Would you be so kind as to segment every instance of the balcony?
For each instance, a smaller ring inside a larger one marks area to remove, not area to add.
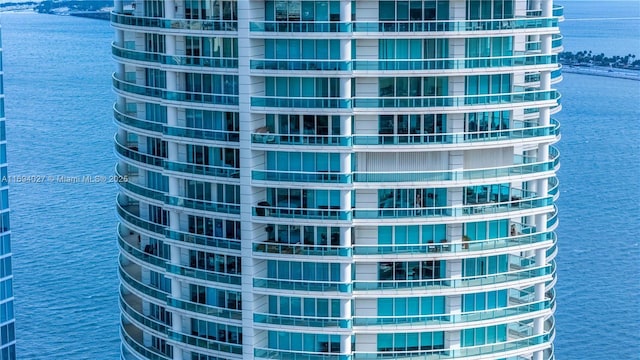
[[[258,288],[276,290],[301,291],[322,292],[339,292],[346,293],[351,292],[351,284],[347,283],[343,283],[326,281],[291,280],[267,278],[260,278],[254,277],[253,282],[253,287]]]
[[[134,130],[144,130],[157,133],[162,133],[163,127],[163,123],[151,121],[143,119],[138,118],[133,116],[135,114],[121,112],[116,108],[115,104],[113,108],[114,119],[118,124],[120,126]]]
[[[463,255],[467,257],[477,256],[477,252],[492,252],[503,249],[505,252],[514,247],[526,247],[543,243],[556,241],[556,235],[552,232],[546,232],[542,233],[528,233],[524,234],[520,233],[511,236],[485,240],[469,240],[461,242],[431,242],[424,244],[402,244],[388,245],[384,244],[368,245],[353,244],[353,255],[360,256],[377,257],[377,255],[401,254],[421,256],[430,255],[434,258],[443,258],[443,255],[451,254],[457,258]]]
[[[219,341],[215,338],[211,339],[207,339],[199,337],[176,332],[169,330],[168,333],[170,339],[177,342],[186,344],[205,349],[227,353],[242,355],[242,345],[238,345],[229,343],[223,341]]]
[[[138,184],[139,178],[138,174],[130,175],[123,172],[118,165],[115,170],[115,175],[122,179],[126,178],[129,181],[121,181],[117,182],[118,187],[123,191],[129,193],[133,195],[138,195],[146,200],[154,200],[159,203],[164,201],[165,197],[165,192]]]
[[[532,17],[530,18],[498,19],[494,20],[434,20],[424,21],[414,20],[410,21],[350,22],[320,22],[288,21],[284,20],[265,22],[250,22],[250,31],[256,38],[255,33],[298,33],[321,33],[326,32],[339,33],[391,33],[414,32],[463,32],[509,30],[537,29],[554,28],[558,26],[558,18],[540,18]],[[361,34],[354,34],[354,37],[360,38]]]
[[[112,42],[112,55],[122,62],[126,60],[173,66],[182,66],[202,68],[215,68],[238,69],[238,60],[234,58],[224,58],[182,55],[169,55],[161,53],[139,51],[123,48],[118,46]]]
[[[351,220],[351,211],[340,210],[339,208],[333,209],[329,209],[329,207],[310,208],[271,206],[267,201],[258,203],[256,207],[253,207],[253,216],[260,217],[265,217],[265,220],[270,220],[273,224],[274,220],[269,218],[294,219],[325,220],[339,220],[346,221]]]
[[[470,276],[458,278],[441,278],[410,280],[357,280],[353,281],[353,291],[389,290],[399,290],[403,289],[412,290],[434,290],[436,289],[445,290],[469,289],[468,291],[486,286],[492,286],[497,285],[503,288],[510,286],[519,286],[515,283],[540,283],[552,278],[555,273],[555,262],[551,264],[539,267],[533,267],[519,270],[493,274],[489,274],[478,276]]]
[[[157,168],[163,166],[164,158],[157,156],[149,154],[139,152],[138,149],[137,143],[133,144],[124,144],[120,143],[117,134],[114,138],[114,144],[117,155],[128,162],[133,162],[137,163],[141,166],[146,167],[152,166]],[[156,171],[159,169],[152,169]]]
[[[455,58],[423,59],[418,60],[406,59],[365,60],[355,59],[348,63],[348,68],[352,67],[354,71],[365,71],[369,72],[374,71],[427,71],[431,70],[438,71],[446,70],[485,69],[504,67],[539,67],[545,65],[555,65],[557,62],[557,55],[552,55],[530,54],[523,52],[523,53],[507,56],[464,58],[463,59]]]
[[[472,169],[460,171],[418,171],[386,172],[353,172],[354,183],[380,183],[391,182],[395,183],[404,182],[420,182],[467,181],[471,182],[475,180],[494,181],[501,178],[518,177],[543,173],[557,170],[559,163],[559,155],[558,150],[552,147],[549,154],[549,160],[540,162],[521,163],[508,166],[487,168],[485,169]]]
[[[387,97],[367,98],[357,97],[352,99],[354,109],[398,108],[447,108],[458,107],[463,108],[477,106],[483,106],[482,110],[488,110],[484,107],[489,105],[499,108],[500,105],[511,105],[520,104],[530,106],[537,106],[536,102],[554,101],[559,98],[558,92],[554,90],[534,90],[528,91],[497,94],[468,95],[460,96],[451,96]]]
[[[143,345],[144,342],[143,337],[143,332],[131,324],[122,324],[120,330],[120,335],[124,345],[130,352],[140,355],[135,355],[136,359],[143,357],[150,360],[170,360],[173,358],[166,355],[156,348],[150,347]]]
[[[278,134],[272,133],[265,127],[256,130],[252,135],[252,144],[279,145],[289,145],[305,147],[311,146],[315,148],[321,146],[343,146],[341,147],[351,146],[351,139],[349,136],[331,135],[299,134]],[[317,149],[312,150],[317,152]]]
[[[254,73],[266,72],[272,70],[297,71],[343,71],[352,71],[351,61],[333,60],[314,60],[292,59],[252,59],[250,62],[250,69],[252,69]]]
[[[131,294],[126,296],[121,294],[120,299],[120,310],[129,320],[147,328],[162,333],[164,333],[171,327],[155,318],[150,315],[144,315],[140,298],[139,298]]]
[[[268,241],[261,243],[253,243],[253,252],[261,254],[272,254],[285,256],[292,254],[303,256],[323,256],[321,257],[331,256],[350,257],[352,254],[352,249],[350,248],[326,245],[302,245],[298,243],[291,244],[287,243],[278,243],[270,241]]]
[[[251,97],[251,107],[286,108],[295,108],[308,109],[312,108],[323,109],[351,109],[351,100],[347,99],[323,97],[289,97],[269,96],[267,97]]]
[[[470,147],[476,146],[480,143],[487,143],[492,142],[498,144],[503,142],[528,140],[540,142],[542,137],[552,137],[557,138],[560,134],[560,123],[553,118],[549,126],[534,126],[510,129],[477,131],[473,131],[458,133],[425,133],[395,134],[391,135],[387,134],[353,134],[352,137],[354,146],[426,146],[430,145],[439,147],[449,144],[455,145],[466,144]],[[456,149],[461,148],[457,145]]]
[[[240,250],[241,248],[241,244],[239,240],[210,236],[202,234],[197,234],[189,232],[167,229],[166,228],[165,234],[166,238],[191,244],[203,245],[210,247],[215,247],[223,249]]]
[[[164,234],[165,225],[155,223],[143,218],[139,216],[139,206],[137,203],[131,204],[122,204],[119,200],[117,203],[117,214],[120,220],[128,227],[133,226],[143,230],[156,234]]]
[[[271,325],[284,326],[306,327],[327,328],[336,328],[336,332],[340,329],[347,329],[351,328],[351,319],[330,318],[328,317],[290,316],[286,316],[277,314],[253,313],[254,323]]]
[[[240,213],[240,204],[217,202],[201,199],[195,199],[183,197],[171,196],[166,195],[166,204],[183,208],[203,211],[237,215]]]
[[[146,86],[124,81],[117,78],[115,74],[112,77],[112,84],[114,89],[118,92],[122,92],[124,96],[131,97],[135,95],[176,102],[183,102],[201,104],[212,104],[230,106],[238,106],[238,95],[209,93],[190,91],[170,91],[165,88]]]
[[[184,277],[203,280],[220,283],[226,284],[237,285],[241,285],[241,276],[237,274],[231,274],[221,273],[203,270],[185,266],[174,265],[172,264],[167,264],[166,267],[167,272],[173,274],[178,275]]]
[[[455,349],[440,349],[408,351],[361,352],[355,351],[352,360],[376,360],[382,358],[404,359],[408,360],[417,359],[444,359],[483,358],[509,358],[513,355],[524,354],[542,350],[550,347],[555,334],[555,329],[547,330],[542,334],[524,337],[491,344],[466,347]]]
[[[124,26],[145,27],[160,29],[166,29],[168,33],[178,32],[174,30],[186,30],[217,31],[237,31],[237,21],[233,20],[204,20],[182,19],[168,19],[153,17],[149,17],[135,16],[131,14],[111,12],[111,22],[114,27],[119,28],[124,28]]]
[[[307,183],[336,184],[350,184],[352,176],[349,172],[345,174],[341,173],[325,171],[308,172],[300,171],[289,171],[267,170],[252,170],[252,180],[257,181],[267,181],[286,182]]]
[[[139,249],[138,246],[140,237],[139,234],[135,234],[122,235],[123,230],[120,224],[120,230],[118,233],[118,244],[120,247],[121,251],[149,265],[157,267],[159,271],[163,271],[168,260],[154,255],[155,251],[151,245],[146,245],[144,251]]]
[[[146,284],[142,282],[141,277],[140,267],[134,264],[125,266],[121,264],[119,267],[119,272],[121,283],[126,285],[124,286],[133,292],[153,298],[160,301],[166,301],[168,293],[155,287],[150,284]]]
[[[179,162],[173,162],[164,160],[164,166],[166,170],[179,172],[189,174],[218,177],[229,178],[239,178],[239,169],[229,165],[210,165]]]
[[[205,315],[218,317],[226,319],[238,320],[242,320],[242,310],[237,310],[224,308],[203,304],[172,298],[168,298],[167,305],[171,307],[176,308],[194,313],[194,317],[201,315]]]
[[[436,328],[444,326],[459,325],[458,328],[467,328],[471,326],[481,326],[481,324],[472,324],[476,322],[481,323],[488,320],[494,320],[511,321],[507,318],[530,318],[539,317],[542,312],[549,312],[555,303],[555,299],[544,299],[546,300],[536,301],[529,303],[513,305],[501,308],[466,312],[455,314],[435,314],[404,316],[398,316],[354,317],[353,322],[353,327],[373,327],[388,326],[390,330],[397,330],[397,326],[422,327],[427,326]]]
[[[255,33],[261,32],[272,33],[324,33],[328,32],[333,33],[348,33],[352,31],[352,23],[348,22],[326,21],[291,21],[291,22],[279,20],[279,21],[250,22],[250,32]]]
[[[239,131],[229,131],[191,128],[181,127],[174,127],[164,126],[164,134],[168,136],[192,139],[196,139],[214,141],[218,141],[238,143],[239,141]]]

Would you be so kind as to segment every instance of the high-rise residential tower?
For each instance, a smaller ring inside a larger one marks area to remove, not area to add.
[[[117,168],[120,190],[117,198],[122,347],[122,359],[229,360],[239,359],[329,360],[410,359],[553,359],[555,293],[556,213],[559,125],[551,116],[559,110],[560,95],[552,87],[561,78],[556,54],[562,49],[558,26],[563,11],[550,0],[310,1],[139,0],[132,3],[116,0],[112,20],[116,34],[112,53],[118,65],[114,75]]]
[[[12,360],[16,358],[15,347],[16,340],[15,335],[14,300],[13,292],[12,253],[10,241],[9,206],[8,199],[8,191],[9,179],[7,169],[5,119],[3,82],[2,53],[1,33],[0,35],[0,360]]]

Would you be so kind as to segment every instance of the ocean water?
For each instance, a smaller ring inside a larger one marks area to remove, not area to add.
[[[561,123],[562,139],[558,146],[561,154],[559,214],[560,224],[558,231],[559,252],[557,259],[558,268],[556,353],[559,360],[600,359],[640,359],[640,231],[640,81],[573,74],[564,74],[564,80],[558,87],[563,95],[563,111],[557,116]]]
[[[110,41],[114,34],[106,21],[27,13],[2,13],[0,17],[2,28],[3,61],[7,125],[9,174],[17,176],[43,176],[44,183],[10,183],[10,199],[13,254],[17,349],[19,359],[117,359],[119,351],[117,288],[117,248],[114,235],[116,223],[114,205],[116,185],[108,183],[65,183],[58,181],[58,177],[106,176],[112,174],[115,162],[111,135],[116,131],[109,114],[114,97],[110,87],[110,74],[114,66],[110,57]]]
[[[115,131],[110,111],[114,96],[110,89],[110,74],[114,67],[110,57],[110,47],[113,31],[105,21],[24,13],[2,13],[0,17],[2,26],[9,169],[11,175],[45,176],[44,183],[11,183],[10,192],[16,304],[17,350],[20,359],[116,359],[119,353],[115,225],[115,184],[63,183],[55,180],[59,176],[109,176],[113,171],[112,135]],[[558,269],[559,275],[558,290],[556,353],[559,360],[607,359],[637,359],[640,352],[640,232],[640,126],[640,82],[628,80],[565,74],[565,81],[558,86],[563,93],[563,112],[558,115],[564,133],[559,146],[562,155]],[[591,2],[566,1],[565,15],[573,8],[582,9],[586,18],[604,14]],[[573,27],[584,23],[567,21],[563,30],[570,35]],[[632,52],[624,47],[630,41],[621,41],[615,52]],[[565,46],[580,41],[565,35]],[[628,14],[637,7],[634,3],[626,2],[629,6]],[[625,21],[632,32],[636,23]]]
[[[559,26],[564,37],[563,44],[566,51],[574,52],[591,50],[595,54],[603,53],[608,56],[635,54],[640,60],[640,1],[634,0],[619,1],[583,0],[566,0],[554,2],[564,7],[565,21]]]

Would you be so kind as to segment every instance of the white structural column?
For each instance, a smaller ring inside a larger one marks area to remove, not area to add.
[[[340,21],[343,23],[351,22],[351,8],[352,4],[351,0],[342,0],[340,3]],[[340,43],[341,47],[341,54],[340,58],[343,63],[349,62],[351,59],[352,43],[351,39],[342,39]],[[341,202],[340,207],[342,211],[350,213],[352,209],[352,190],[341,190]],[[340,97],[343,99],[351,99],[351,77],[344,77],[340,79]],[[352,134],[352,116],[348,115],[341,115],[341,133],[342,137],[350,137]],[[340,232],[340,246],[344,248],[351,246],[352,231],[352,227],[341,227]],[[341,173],[346,174],[351,172],[353,153],[350,152],[346,153],[341,153]],[[352,284],[352,263],[341,263],[341,282]],[[352,315],[352,300],[348,299],[341,299],[341,316],[345,319],[351,319]],[[352,341],[350,335],[341,335],[341,353],[351,354],[351,345]]]
[[[177,91],[177,78],[178,74],[174,71],[166,70],[166,87],[167,91]],[[176,231],[180,229],[180,213],[175,209],[169,209],[169,229]],[[178,162],[178,143],[168,140],[167,143],[167,160],[173,162]],[[171,105],[166,105],[167,126],[178,126],[177,113],[176,107]],[[165,48],[167,56],[176,55],[176,40],[175,35],[165,35]],[[169,177],[168,182],[168,190],[169,196],[174,197],[180,196],[179,181],[176,177]],[[176,299],[181,299],[182,282],[175,277],[171,277],[171,296]],[[183,320],[181,314],[173,311],[172,318],[172,331],[179,333],[183,333]],[[181,248],[172,244],[170,247],[170,263],[174,265],[179,265],[181,258]],[[167,1],[164,9],[166,18],[174,18],[175,14],[175,7],[173,2]],[[173,349],[173,360],[183,360],[183,353],[181,349]]]
[[[460,216],[463,203],[463,191],[461,187],[450,187],[447,192],[447,206],[453,207],[455,216]],[[462,134],[465,130],[464,121],[465,117],[463,113],[447,114],[447,133]],[[448,151],[448,158],[449,170],[453,171],[456,175],[461,173],[464,169],[464,151],[458,150]],[[449,58],[463,59],[466,55],[466,43],[464,38],[449,38]],[[462,310],[462,303],[460,295],[450,295],[446,297],[445,310],[453,322]],[[449,76],[449,96],[464,96],[466,93],[464,76]],[[462,261],[458,259],[448,259],[446,263],[446,278],[453,280],[462,278]],[[466,4],[464,0],[450,2],[450,20],[466,20]],[[463,234],[463,223],[449,223],[447,227],[447,241],[454,243],[461,243]],[[446,331],[444,342],[445,348],[455,350],[461,347],[460,331]]]
[[[255,165],[254,155],[251,149],[251,134],[254,129],[253,118],[251,111],[251,96],[253,92],[252,78],[249,73],[252,50],[249,28],[253,5],[258,2],[252,1],[238,1],[238,66],[239,70],[238,85],[239,92],[240,170],[241,237],[242,275],[242,325],[243,359],[253,359],[256,341],[253,323],[253,315],[255,308],[253,289],[253,279],[255,271],[255,266],[252,254],[252,243],[257,234],[256,229],[259,225],[252,222],[252,210],[255,203],[254,199],[255,195],[251,185],[251,172]]]
[[[540,36],[541,53],[545,55],[552,55],[552,35],[546,34]],[[540,74],[540,90],[547,91],[551,89],[551,71],[542,71]],[[541,7],[543,17],[552,17],[552,1],[548,0],[542,0],[541,2],[537,1],[535,5]],[[548,218],[547,214],[539,214],[535,220],[535,225],[538,232],[543,232],[547,231],[547,222]],[[547,107],[541,107],[539,115],[539,126],[546,126],[550,124],[550,109]],[[537,181],[535,188],[540,197],[548,195],[548,179],[542,179]],[[548,161],[549,157],[549,144],[540,144],[537,151],[538,161]],[[546,253],[547,249],[537,249],[535,255],[536,266],[541,267],[547,264]],[[545,283],[538,283],[535,287],[535,300],[540,301],[544,300],[546,295]],[[540,335],[545,332],[544,325],[544,318],[540,317],[534,320],[534,335]],[[538,351],[533,354],[533,360],[543,360],[544,351]]]

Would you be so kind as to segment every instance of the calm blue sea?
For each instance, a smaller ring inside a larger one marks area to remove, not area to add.
[[[558,117],[562,123],[563,137],[559,145],[562,155],[558,270],[559,268],[556,353],[561,360],[606,359],[637,359],[640,352],[640,179],[640,104],[640,82],[570,74],[565,74],[565,80],[559,87],[563,94],[563,111]],[[114,199],[117,188],[112,184],[65,184],[48,181],[42,184],[14,183],[10,187],[14,264],[18,350],[20,359],[117,359],[119,350]],[[112,174],[115,158],[112,153],[111,136],[115,131],[110,114],[113,95],[110,89],[110,74],[114,67],[110,57],[111,27],[104,21],[23,13],[3,13],[0,17],[2,26],[9,168],[11,175],[75,176]],[[625,46],[635,39],[626,34],[638,30],[638,20],[621,22],[626,29],[618,34],[627,41],[617,41],[617,31],[609,33],[614,38],[588,42],[584,38],[569,36],[582,26],[591,31],[604,28],[609,21],[565,22],[565,47],[580,49],[587,43],[593,51],[609,53],[635,52]],[[593,2],[565,2],[565,14],[578,13],[583,17],[616,17],[637,11],[637,2],[626,2],[628,9],[609,16]]]
[[[604,53],[608,56],[634,54],[640,59],[640,1],[636,0],[617,1],[587,0],[565,0],[556,2],[564,7],[565,22],[560,24],[564,39],[563,43],[566,50],[574,52],[587,50],[591,50],[595,54]]]
[[[114,236],[116,224],[114,206],[116,188],[114,184],[66,184],[48,181],[39,184],[27,183],[10,183],[11,220],[13,251],[15,305],[18,358],[23,359],[117,359],[119,349],[117,288],[117,248]],[[111,136],[116,131],[109,112],[115,96],[110,89],[110,73],[114,67],[110,55],[110,43],[113,33],[106,21],[27,13],[2,13],[0,17],[2,28],[3,60],[8,141],[11,145],[8,156],[11,175],[68,176],[96,176],[112,174],[115,162]]]

